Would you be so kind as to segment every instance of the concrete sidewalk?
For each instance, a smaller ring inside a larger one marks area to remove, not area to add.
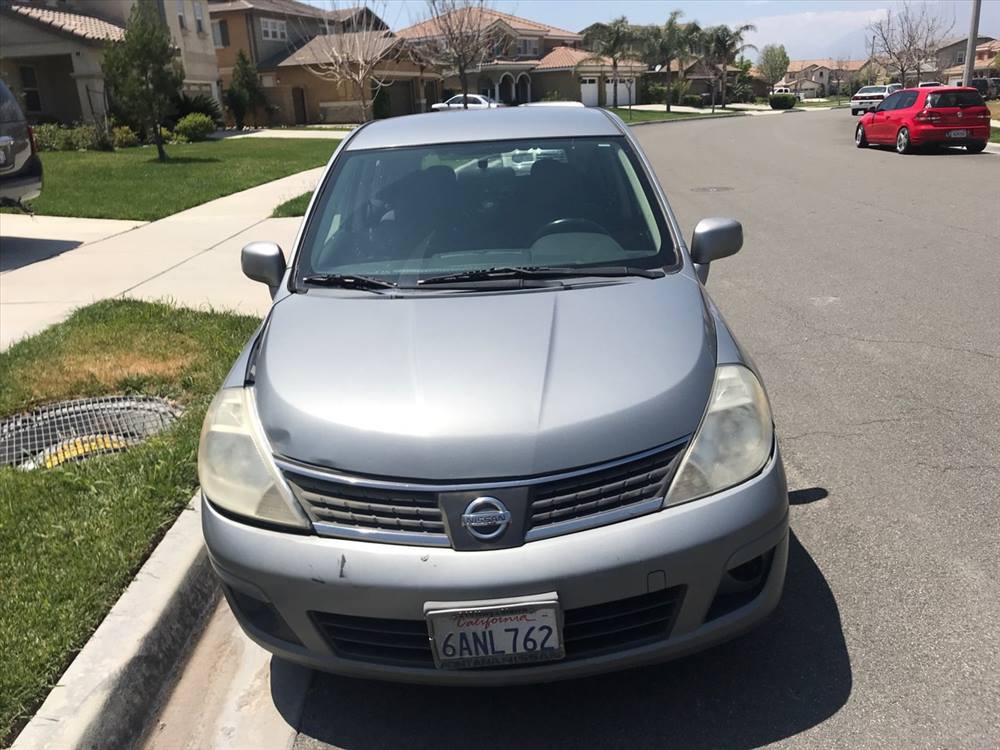
[[[0,349],[65,318],[74,308],[104,298],[123,296],[170,300],[186,306],[205,306],[262,314],[269,308],[267,289],[242,277],[239,264],[240,247],[251,240],[276,240],[287,252],[301,219],[268,219],[278,204],[314,189],[323,171],[322,166],[221,198],[142,226],[76,247],[59,255],[0,273]]]

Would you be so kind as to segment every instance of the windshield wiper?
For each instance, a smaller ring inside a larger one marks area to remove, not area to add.
[[[396,283],[368,276],[347,274],[316,274],[303,277],[303,282],[310,284],[323,286],[369,290],[396,288]]]
[[[460,282],[472,282],[508,279],[550,279],[564,277],[614,277],[637,276],[648,278],[659,278],[665,274],[661,269],[646,269],[628,266],[578,267],[556,267],[526,266],[524,267],[499,267],[473,270],[426,278],[417,281],[418,285],[446,284]]]

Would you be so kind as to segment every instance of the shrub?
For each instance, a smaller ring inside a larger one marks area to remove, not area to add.
[[[97,128],[92,125],[86,124],[81,124],[69,130],[72,150],[92,150],[98,148],[98,135]]]
[[[190,141],[200,141],[204,140],[217,128],[212,118],[205,114],[196,112],[188,114],[179,120],[174,130],[175,135],[183,137]]]
[[[173,121],[176,130],[176,123],[181,121],[186,116],[193,113],[198,113],[208,116],[218,126],[222,126],[224,121],[220,107],[216,99],[211,96],[204,94],[188,95],[181,92],[174,100],[174,114]]]
[[[42,124],[34,126],[33,130],[37,146],[40,151],[55,151],[70,150],[73,148],[71,135],[69,130],[58,124]]]
[[[769,101],[771,108],[777,110],[785,110],[793,108],[797,101],[797,97],[793,94],[775,94],[770,96]]]
[[[125,125],[112,128],[112,139],[115,148],[124,148],[137,146],[139,142],[137,134],[129,127]]]
[[[702,107],[703,105],[702,97],[700,95],[692,94],[688,94],[683,96],[681,101],[682,105],[692,107]]]

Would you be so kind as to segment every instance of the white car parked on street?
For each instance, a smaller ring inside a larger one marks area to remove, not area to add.
[[[489,97],[477,94],[466,94],[467,101],[467,109],[484,109],[504,107],[505,105],[497,102]],[[463,105],[463,95],[459,94],[443,102],[432,105],[432,111],[441,111],[460,110],[466,108]]]

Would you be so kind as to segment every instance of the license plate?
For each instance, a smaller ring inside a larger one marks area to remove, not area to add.
[[[462,669],[542,662],[564,658],[565,654],[561,637],[558,600],[550,600],[513,603],[499,602],[483,602],[471,607],[463,606],[447,609],[429,609],[425,612],[430,632],[436,666],[443,669]]]
[[[953,138],[962,138],[967,137],[968,131],[964,129],[960,129],[958,130],[952,130],[948,131],[948,137]]]

